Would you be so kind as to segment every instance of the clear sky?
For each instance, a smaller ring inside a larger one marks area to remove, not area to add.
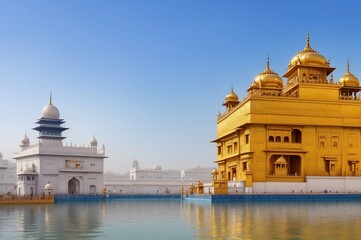
[[[50,90],[53,95],[53,104],[57,107],[69,130],[64,132],[65,142],[81,145],[88,145],[94,133],[100,144],[105,144],[108,157],[105,163],[105,170],[120,173],[127,172],[134,158],[138,160],[141,168],[149,168],[158,163],[165,169],[184,169],[198,166],[211,167],[216,157],[215,145],[209,142],[216,137],[216,117],[219,110],[224,111],[221,105],[232,85],[241,99],[248,87],[258,73],[264,70],[268,53],[271,69],[283,76],[291,58],[305,46],[305,36],[308,31],[311,37],[311,46],[325,56],[336,69],[334,73],[335,81],[346,72],[346,58],[350,58],[351,72],[361,79],[361,4],[357,1],[263,1],[163,0],[95,1],[91,0],[63,1],[15,1],[0,1],[0,57],[1,109],[0,150],[6,159],[11,159],[26,131],[33,145],[37,140],[37,132],[32,130],[44,107],[48,103]]]

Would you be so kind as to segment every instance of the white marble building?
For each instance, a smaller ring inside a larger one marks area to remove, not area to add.
[[[62,132],[68,129],[61,126],[64,122],[60,117],[59,111],[52,103],[52,99],[50,95],[50,103],[43,109],[42,116],[37,122],[38,126],[33,129],[39,132],[38,140],[36,144],[30,146],[30,141],[26,134],[20,145],[21,149],[19,152],[15,153],[13,157],[16,161],[17,175],[17,194],[24,195],[40,194],[44,192],[44,187],[48,182],[52,184],[55,194],[98,194],[102,193],[103,181],[103,170],[105,155],[105,147],[99,148],[95,136],[88,147],[65,146],[62,141],[65,137],[62,136]]]
[[[204,183],[211,182],[211,173],[214,168],[202,168],[198,167],[181,171],[182,170],[163,170],[160,165],[156,165],[151,169],[141,169],[137,160],[134,160],[131,168],[129,172],[124,174],[119,174],[109,173],[104,174],[104,184],[107,188],[109,194],[180,194],[182,186],[188,188],[192,183],[196,184],[199,178]]]
[[[0,195],[5,195],[10,192],[13,194],[16,193],[16,165],[15,163],[8,160],[3,159],[3,155],[0,151]]]

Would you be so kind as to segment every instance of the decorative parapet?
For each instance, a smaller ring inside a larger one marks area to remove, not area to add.
[[[346,95],[340,94],[339,96],[339,100],[349,100],[360,101],[361,99],[361,98],[359,94],[353,95]]]

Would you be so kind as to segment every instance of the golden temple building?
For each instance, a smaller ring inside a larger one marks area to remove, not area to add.
[[[227,95],[223,104],[226,109],[224,113],[218,115],[217,124],[217,137],[214,141],[217,146],[217,158],[218,170],[215,170],[217,180],[237,183],[241,192],[286,192],[295,191],[308,192],[329,190],[342,192],[353,191],[361,191],[361,168],[360,164],[361,148],[361,113],[360,88],[358,78],[351,73],[349,61],[342,77],[335,81],[332,74],[335,69],[326,58],[311,47],[309,33],[307,35],[305,48],[297,53],[291,60],[286,71],[282,77],[271,70],[268,58],[264,72],[259,73],[248,89],[245,97],[241,101],[233,89]]]

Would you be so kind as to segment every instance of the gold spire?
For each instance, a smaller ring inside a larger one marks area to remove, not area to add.
[[[50,91],[50,98],[49,105],[52,105],[52,93]]]
[[[268,52],[267,59],[267,63],[266,68],[269,69],[270,69],[269,65],[270,65],[269,57],[269,53]]]
[[[316,54],[316,51],[312,49],[311,45],[310,44],[310,37],[309,32],[307,32],[306,37],[306,44],[305,48],[301,51],[300,52],[300,53],[305,52],[315,52]]]
[[[266,69],[258,75],[270,74],[274,74],[278,75],[278,74],[270,69],[270,62],[269,53],[267,56]]]
[[[307,32],[306,37],[306,48],[311,48],[310,43],[310,39],[309,32]]]
[[[350,68],[349,59],[347,57],[347,73],[350,73]]]

